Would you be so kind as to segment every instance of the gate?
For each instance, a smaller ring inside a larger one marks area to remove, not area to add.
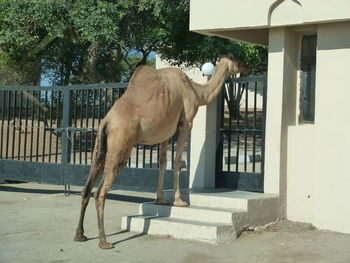
[[[261,192],[263,192],[264,174],[264,150],[266,101],[266,76],[258,77],[246,77],[230,79],[226,82],[222,90],[218,105],[219,109],[219,130],[217,154],[216,167],[216,187]]]
[[[127,87],[127,83],[116,83],[114,84],[79,85],[50,87],[26,86],[12,87],[0,87],[0,179],[68,185],[83,185],[89,172],[92,154],[99,124],[105,115],[117,99],[123,94]],[[128,167],[121,172],[112,188],[117,189],[155,191],[158,179],[159,155],[159,145],[148,146],[144,145],[135,145],[128,163]],[[172,170],[176,147],[176,135],[169,140],[168,153],[167,175],[165,179],[165,187],[172,188]],[[181,173],[181,187],[188,187],[187,171],[183,169]],[[183,167],[188,167],[189,153],[187,143],[183,156]]]

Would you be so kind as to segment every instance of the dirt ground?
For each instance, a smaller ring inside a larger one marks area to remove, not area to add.
[[[163,236],[151,236],[123,231],[119,229],[122,216],[136,214],[139,203],[151,200],[155,194],[148,193],[117,191],[112,191],[107,200],[105,225],[109,241],[115,245],[115,249],[107,250],[98,249],[96,213],[92,199],[87,211],[85,229],[87,236],[91,239],[84,243],[72,242],[79,214],[80,200],[79,192],[82,187],[72,187],[72,194],[66,198],[63,193],[63,186],[43,185],[31,183],[25,184],[0,184],[0,262],[50,262],[54,263],[75,262],[153,262],[199,263],[226,262],[266,262],[270,263],[299,262],[350,262],[350,235],[327,231],[316,230],[312,225],[292,222],[284,220],[263,230],[243,233],[238,240],[222,245],[212,245],[198,242],[182,240],[176,240]]]

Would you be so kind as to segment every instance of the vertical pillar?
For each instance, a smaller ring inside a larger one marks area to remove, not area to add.
[[[72,116],[71,113],[71,90],[66,87],[63,92],[63,114],[62,135],[62,153],[61,162],[64,166],[63,170],[64,172],[63,176],[64,184],[67,185],[66,179],[65,172],[67,168],[65,165],[69,163],[70,163],[71,144],[70,139],[70,133],[69,128],[71,125]]]
[[[276,29],[270,29],[269,36],[269,48],[268,67],[267,98],[266,121],[265,146],[265,151],[264,192],[269,193],[280,194],[280,173],[281,151],[281,135],[282,119],[283,97],[283,77],[284,59],[285,29],[281,28]]]
[[[210,105],[200,107],[194,121],[191,137],[191,153],[189,187],[196,190],[211,188],[215,188],[215,172],[216,150],[217,124],[217,100],[214,100]]]
[[[288,150],[288,126],[295,126],[296,118],[297,67],[298,55],[298,38],[296,33],[289,29],[283,28],[278,29],[270,29],[269,40],[269,54],[268,77],[267,100],[266,126],[265,149],[265,165],[264,192],[278,194],[280,195],[280,213],[283,217],[286,212],[287,172],[288,158],[287,154]]]

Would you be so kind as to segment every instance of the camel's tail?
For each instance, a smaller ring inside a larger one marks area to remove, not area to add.
[[[92,189],[100,173],[104,167],[105,158],[107,149],[107,135],[106,130],[107,122],[103,121],[99,128],[99,130],[96,139],[93,154],[91,166],[89,175],[82,193],[83,200],[89,197]]]
[[[96,139],[95,144],[92,161],[92,166],[98,167],[103,166],[105,159],[107,148],[107,135],[106,130],[107,122],[105,121],[100,125],[99,130]]]

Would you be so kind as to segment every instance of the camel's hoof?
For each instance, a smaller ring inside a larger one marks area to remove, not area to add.
[[[179,200],[175,200],[173,203],[173,206],[180,207],[187,207],[188,205],[188,203],[187,202],[180,199]]]
[[[81,234],[79,236],[78,234],[74,237],[74,241],[79,242],[84,242],[88,240],[89,239],[85,236]]]
[[[103,249],[111,249],[115,247],[111,244],[112,243],[107,242],[100,242],[99,245],[100,248]]]
[[[170,202],[166,201],[168,200],[162,199],[158,199],[158,197],[155,201],[156,204],[159,205],[170,205]]]

